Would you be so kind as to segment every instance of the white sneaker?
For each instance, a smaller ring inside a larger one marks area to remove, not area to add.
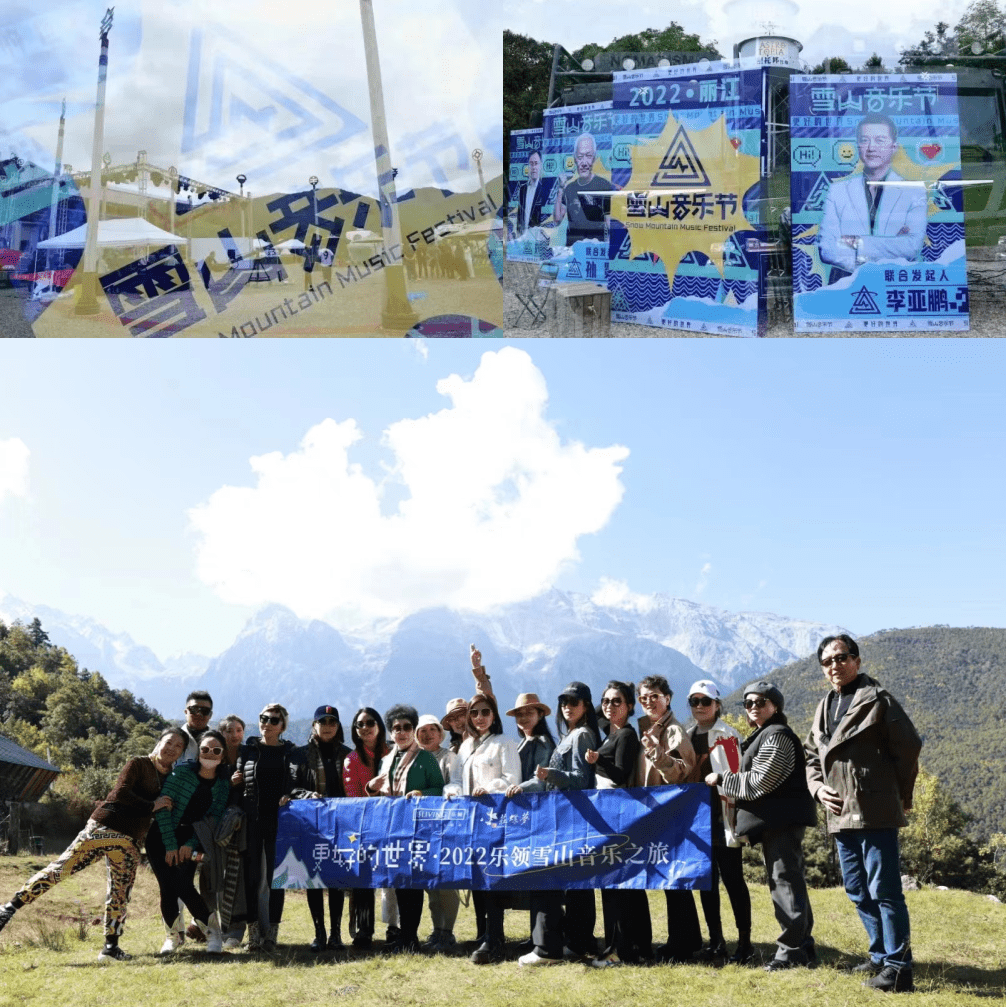
[[[236,937],[227,937],[222,943],[222,948],[225,950],[231,950],[238,949],[243,945],[240,939]]]
[[[200,928],[206,936],[206,953],[221,953],[223,949],[223,936],[219,924],[219,915],[215,912],[210,914],[209,918],[206,924],[197,921]]]
[[[161,955],[166,955],[174,953],[184,942],[184,937],[182,933],[178,931],[169,931],[158,953]]]
[[[622,964],[616,952],[613,952],[608,955],[603,957],[599,957],[588,961],[587,963],[590,967],[597,968],[604,968],[618,966]]]
[[[540,956],[533,950],[527,954],[523,955],[518,958],[518,962],[521,967],[546,966],[561,964],[561,959],[553,959]]]
[[[103,963],[120,962],[130,960],[132,956],[123,951],[119,946],[112,948],[103,948],[98,955],[98,961]]]

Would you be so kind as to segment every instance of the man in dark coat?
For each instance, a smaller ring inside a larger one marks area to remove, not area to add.
[[[897,830],[907,824],[905,812],[911,809],[921,741],[910,719],[896,700],[874,680],[861,672],[858,643],[846,634],[826,637],[818,647],[818,658],[832,689],[819,705],[805,743],[807,784],[811,794],[826,808],[829,831],[835,835],[846,890],[857,909],[870,939],[869,960],[852,970],[869,976],[864,985],[890,992],[914,991],[908,908],[903,895]]]

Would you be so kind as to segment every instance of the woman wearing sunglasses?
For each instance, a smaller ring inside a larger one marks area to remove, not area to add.
[[[453,797],[461,795],[477,797],[492,793],[502,794],[520,781],[520,760],[515,742],[503,735],[503,726],[495,699],[478,691],[468,704],[467,735],[459,750],[462,767],[459,781],[450,783],[445,789],[445,796]],[[473,889],[472,900],[476,916],[476,947],[469,958],[473,964],[488,964],[502,959],[504,951],[504,902],[500,893]]]
[[[216,953],[223,951],[218,911],[210,909],[194,884],[197,865],[194,855],[213,856],[216,850],[203,848],[197,834],[197,824],[207,819],[218,820],[225,809],[230,788],[228,768],[223,760],[227,741],[219,731],[209,729],[200,736],[197,760],[178,763],[162,787],[162,794],[172,801],[171,807],[159,810],[155,816],[155,826],[148,834],[146,844],[148,859],[159,885],[161,914],[166,928],[166,937],[159,953],[171,954],[185,942],[178,901],[183,903],[206,938],[206,951]]]
[[[311,738],[302,750],[301,781],[302,789],[294,793],[294,798],[340,798],[346,796],[343,780],[344,763],[351,750],[343,744],[344,736],[337,708],[329,704],[316,708],[313,720]],[[341,927],[344,904],[344,892],[340,889],[328,889],[330,932],[326,934],[323,889],[308,888],[307,900],[315,931],[315,937],[310,946],[313,952],[342,948]]]
[[[665,677],[652,674],[642,679],[638,686],[638,700],[645,713],[638,721],[641,745],[637,779],[640,786],[658,786],[688,782],[692,777],[696,759],[691,743],[671,709],[672,691]],[[657,957],[661,961],[688,962],[703,945],[693,896],[689,890],[665,889],[668,926],[668,941],[654,950]]]
[[[531,908],[534,924],[532,937],[535,948],[517,960],[522,967],[542,966],[560,963],[567,949],[570,957],[593,960],[597,952],[593,931],[596,917],[594,890],[570,889],[565,893],[558,891],[531,891]],[[595,770],[585,755],[600,744],[600,733],[589,687],[581,682],[573,681],[560,693],[557,703],[556,724],[559,741],[547,767],[538,767],[535,773],[536,787],[542,790],[589,790],[595,786]]]
[[[770,891],[777,919],[783,929],[777,941],[776,957],[764,967],[772,972],[797,966],[816,964],[816,951],[812,935],[813,917],[806,886],[802,846],[805,827],[817,824],[816,806],[807,788],[803,747],[783,714],[783,694],[774,684],[759,680],[744,687],[744,705],[754,732],[742,742],[739,772],[711,772],[704,781],[737,801],[736,834],[753,845],[761,843]]]
[[[633,684],[613,680],[608,683],[602,696],[601,707],[607,727],[607,737],[599,749],[586,751],[586,760],[595,767],[597,789],[623,788],[631,786],[634,780],[640,745],[636,732],[628,721],[634,712],[635,694]],[[601,889],[605,936],[605,950],[589,964],[598,968],[653,959],[652,930],[646,891],[642,889]]]
[[[743,874],[740,838],[736,835],[736,808],[734,799],[720,789],[712,802],[712,884],[710,890],[700,892],[701,903],[709,935],[709,944],[695,957],[710,962],[724,959],[733,964],[748,964],[752,959],[750,895]],[[719,689],[713,681],[699,680],[690,687],[688,700],[692,718],[684,727],[698,759],[693,779],[701,782],[711,772],[719,773],[739,770],[740,733],[721,719],[721,703]],[[720,877],[726,887],[738,933],[738,943],[735,952],[728,959],[721,922],[719,886]]]
[[[436,757],[420,747],[415,737],[419,716],[414,707],[396,703],[387,712],[384,719],[390,728],[393,747],[382,763],[380,773],[368,782],[366,788],[369,794],[395,797],[441,796],[444,785],[443,777]],[[422,916],[423,888],[398,888],[396,893],[400,923],[400,936],[386,945],[385,950],[392,953],[414,953],[419,951],[418,930]]]
[[[366,786],[375,775],[387,750],[385,724],[375,708],[366,707],[358,710],[352,721],[351,737],[355,750],[350,752],[344,761],[343,780],[345,795],[350,798],[369,797]],[[375,924],[375,902],[373,889],[358,888],[352,890],[350,900],[350,932],[353,937],[353,946],[360,949],[371,949]]]
[[[239,805],[245,813],[247,831],[244,870],[246,901],[249,919],[247,948],[252,951],[273,950],[284,904],[285,890],[270,888],[275,862],[275,849],[279,808],[288,802],[297,789],[302,757],[296,745],[280,738],[288,723],[288,714],[284,707],[276,703],[267,705],[259,716],[260,736],[249,737],[239,751],[236,769],[233,778],[240,786]]]

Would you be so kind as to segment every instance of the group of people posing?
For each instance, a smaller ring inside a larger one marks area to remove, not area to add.
[[[742,844],[760,845],[780,932],[769,972],[818,963],[802,853],[803,831],[817,822],[815,801],[822,805],[836,840],[846,888],[870,937],[869,958],[853,969],[875,988],[896,993],[913,989],[908,913],[901,887],[897,832],[911,803],[921,741],[897,700],[861,671],[858,645],[843,634],[823,640],[817,656],[831,687],[803,744],[787,724],[782,692],[770,682],[753,682],[744,689],[744,709],[753,732],[744,738],[722,719],[720,691],[711,680],[696,681],[688,691],[690,720],[682,726],[671,709],[672,691],[662,675],[647,676],[637,684],[609,681],[596,706],[589,686],[574,680],[557,696],[553,733],[548,720],[553,710],[534,693],[521,693],[503,716],[477,650],[471,652],[478,690],[470,700],[453,699],[441,718],[398,703],[382,715],[368,706],[351,719],[349,747],[337,708],[326,704],[315,711],[311,739],[301,748],[282,738],[289,718],[281,704],[268,704],[259,717],[260,736],[245,738],[242,720],[231,715],[209,730],[212,703],[206,692],[189,694],[185,723],[165,730],[150,756],[129,760],[111,791],[63,856],[27,881],[0,911],[0,930],[25,906],[65,877],[104,856],[109,870],[102,962],[128,958],[118,945],[143,844],[159,885],[166,935],[161,952],[170,955],[186,940],[179,906],[185,905],[210,952],[240,946],[245,929],[250,951],[274,947],[286,893],[272,888],[279,807],[298,799],[465,796],[703,783],[712,790],[712,888],[699,894],[709,938],[705,945],[692,892],[666,889],[668,939],[654,948],[648,898],[644,890],[602,889],[603,949],[597,948],[594,893],[590,890],[530,891],[530,935],[517,962],[525,968],[575,959],[601,969],[622,963],[711,961],[752,963],[751,902],[740,859]],[[504,912],[514,895],[491,891],[471,892],[478,936],[469,960],[487,965],[504,959]],[[418,952],[424,889],[381,892],[389,927],[384,952]],[[346,892],[329,889],[327,921],[324,889],[306,893],[316,935],[311,950],[341,948]],[[462,895],[454,888],[428,890],[433,933],[422,947],[436,952],[451,949]],[[349,931],[356,949],[374,946],[375,890],[350,890]],[[719,881],[723,880],[738,936],[732,953],[727,948],[720,915]],[[516,721],[517,740],[504,733],[504,715]]]

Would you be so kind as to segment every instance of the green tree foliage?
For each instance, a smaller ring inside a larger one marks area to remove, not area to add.
[[[711,59],[723,58],[716,49],[717,41],[702,42],[697,34],[689,33],[680,25],[672,20],[666,28],[649,28],[639,33],[629,34],[616,38],[606,45],[590,43],[572,53],[575,62],[580,63],[585,59],[604,52],[701,53]]]
[[[28,628],[17,622],[9,627],[0,622],[0,731],[20,745],[61,768],[65,774],[54,789],[68,807],[90,809],[96,799],[103,797],[123,764],[132,756],[148,754],[167,721],[126,690],[112,690],[101,674],[79,668],[74,658],[63,648],[53,646],[37,617]]]
[[[874,52],[868,60],[863,65],[863,71],[869,73],[885,73],[887,70],[880,55]]]
[[[958,50],[956,38],[952,32],[948,23],[940,21],[935,27],[935,31],[926,31],[922,40],[914,46],[906,48],[899,58],[899,64],[906,66],[925,63],[938,58],[944,58],[955,55]]]
[[[508,135],[512,129],[528,128],[531,114],[544,108],[547,102],[553,54],[553,44],[539,41],[510,31],[504,31],[504,128]]]
[[[988,52],[998,52],[1006,47],[1006,11],[993,0],[973,0],[954,29],[957,45],[960,52],[978,54]]]
[[[852,66],[843,58],[839,56],[827,57],[809,71],[811,74],[834,74],[847,73],[853,70]]]

